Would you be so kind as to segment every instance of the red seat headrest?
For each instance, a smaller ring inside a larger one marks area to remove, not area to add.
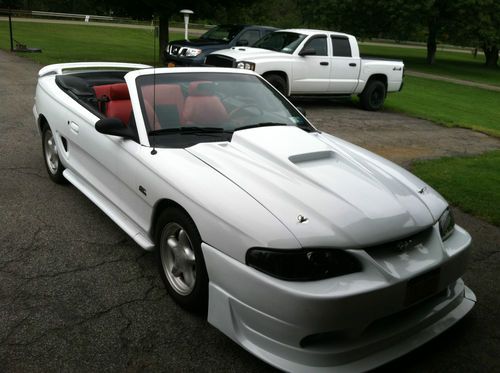
[[[110,94],[109,96],[110,100],[129,100],[130,98],[128,88],[126,83],[117,83],[119,84],[115,84],[111,85],[110,90]]]
[[[213,96],[215,95],[214,90],[214,86],[213,82],[207,81],[198,81],[196,82],[191,82],[189,86],[188,91],[189,96]]]

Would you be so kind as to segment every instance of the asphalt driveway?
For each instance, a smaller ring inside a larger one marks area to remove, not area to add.
[[[0,372],[37,371],[224,371],[255,372],[272,371],[273,369],[246,352],[205,321],[182,310],[167,296],[157,272],[153,255],[142,251],[131,239],[74,187],[54,185],[47,177],[42,158],[41,145],[31,112],[38,65],[0,51],[0,274]],[[465,279],[480,301],[470,315],[439,338],[382,369],[396,368],[411,372],[432,371],[440,372],[499,371],[500,309],[498,278],[500,271],[500,229],[457,210],[457,221],[474,236],[474,251],[471,265]],[[301,103],[319,128],[369,148],[404,165],[417,158],[480,152],[500,147],[500,141],[482,134],[462,129],[445,129],[429,122],[391,113],[368,113],[344,103],[306,101]]]

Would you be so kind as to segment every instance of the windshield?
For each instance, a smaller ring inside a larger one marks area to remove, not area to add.
[[[203,73],[168,73],[139,76],[136,82],[147,131],[151,137],[168,137],[174,135],[185,135],[196,136],[199,142],[216,138],[229,141],[234,132],[248,128],[266,126],[295,126],[310,132],[315,130],[298,111],[266,82],[258,76],[245,74],[205,72]]]
[[[285,53],[292,54],[298,46],[304,39],[307,36],[302,34],[291,32],[274,32],[265,36],[256,42],[254,45],[255,48],[259,48],[271,50]]]
[[[202,35],[199,39],[208,40],[214,40],[219,41],[230,42],[243,28],[243,26],[232,26],[220,25],[222,26],[217,26],[211,29]]]

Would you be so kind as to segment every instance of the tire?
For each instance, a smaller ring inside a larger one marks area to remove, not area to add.
[[[63,172],[65,168],[61,162],[58,153],[59,153],[55,139],[51,130],[49,126],[45,125],[42,131],[42,142],[43,154],[46,168],[49,176],[52,181],[58,184],[63,184],[68,183],[63,175]]]
[[[184,309],[201,314],[206,315],[208,307],[208,276],[201,248],[201,238],[193,221],[182,209],[175,207],[169,207],[162,212],[156,224],[156,231],[157,258],[160,274],[170,296]]]
[[[373,111],[379,110],[383,105],[385,100],[386,94],[386,88],[384,83],[378,80],[370,80],[367,84],[360,96],[360,100],[362,108],[366,110]]]
[[[263,77],[281,93],[286,97],[288,97],[288,88],[286,80],[281,76],[277,74],[267,74]]]

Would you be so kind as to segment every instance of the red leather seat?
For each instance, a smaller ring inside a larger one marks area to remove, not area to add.
[[[200,124],[209,126],[222,127],[226,124],[229,118],[227,111],[217,95],[214,94],[214,86],[212,82],[191,82],[188,89],[189,95],[186,99],[182,116],[185,124],[192,125],[196,125]]]
[[[94,86],[93,89],[95,93],[96,97],[98,101],[98,107],[100,112],[104,114],[106,110],[106,103],[109,99],[110,93],[110,91],[112,84],[105,84],[107,85]]]
[[[149,125],[151,129],[156,129],[163,128],[158,117],[159,112],[155,114],[154,107],[158,108],[167,107],[172,107],[177,111],[178,123],[168,123],[168,118],[166,118],[167,124],[178,125],[179,123],[183,123],[182,115],[184,107],[184,96],[180,86],[176,84],[157,84],[156,86],[150,85],[141,87],[143,99],[145,105],[147,118]]]
[[[126,83],[118,83],[110,86],[109,97],[110,100],[107,104],[105,116],[109,117],[113,117],[118,118],[126,125],[128,125],[132,109],[128,88]]]

